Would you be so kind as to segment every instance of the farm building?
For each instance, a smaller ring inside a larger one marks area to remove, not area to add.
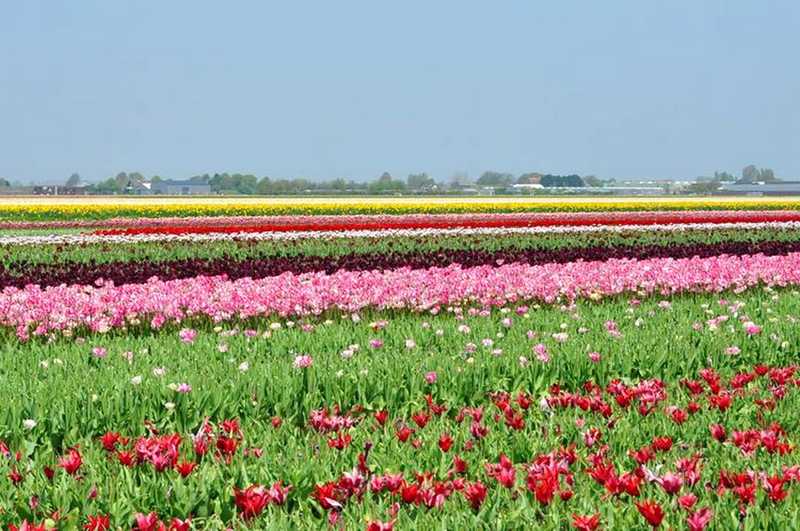
[[[209,184],[205,183],[187,180],[180,181],[178,180],[164,180],[151,183],[150,189],[153,194],[170,195],[208,195],[212,192]]]
[[[758,182],[754,183],[743,184],[726,183],[721,186],[718,192],[724,194],[768,195],[800,195],[800,181],[779,181],[775,182],[763,183]]]

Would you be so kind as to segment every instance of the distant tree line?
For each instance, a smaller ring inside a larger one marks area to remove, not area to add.
[[[563,176],[557,175],[548,175],[550,174],[542,176],[540,184],[544,187],[584,187],[585,185],[581,177],[575,174]]]
[[[357,194],[434,193],[463,190],[473,187],[491,187],[499,191],[517,184],[540,184],[544,187],[582,187],[588,184],[578,175],[555,175],[532,172],[524,173],[517,177],[510,173],[486,171],[476,181],[463,174],[454,174],[447,183],[439,182],[424,172],[409,174],[405,180],[393,178],[387,171],[371,182],[359,182],[341,178],[324,181],[318,181],[306,178],[284,178],[258,177],[252,174],[234,173],[221,173],[197,175],[185,180],[209,185],[213,194],[262,195],[287,195],[308,193]],[[139,184],[148,182],[153,183],[163,180],[159,175],[148,179],[139,172],[120,172],[115,176],[87,186],[89,192],[103,194],[122,194],[131,192]],[[76,172],[65,182],[66,186],[83,186],[80,176]],[[590,175],[586,180],[593,179],[590,185],[599,186],[603,183]]]
[[[738,183],[773,182],[777,180],[772,169],[766,168],[759,169],[754,165],[748,165],[742,169],[742,176]]]
[[[615,179],[602,180],[593,175],[582,176],[575,174],[563,175],[535,172],[528,172],[517,175],[492,170],[483,172],[477,179],[471,179],[465,172],[454,173],[447,181],[438,181],[424,172],[410,174],[404,179],[397,179],[386,171],[373,181],[362,182],[341,178],[323,181],[306,178],[275,178],[242,173],[219,173],[198,175],[182,180],[209,185],[212,194],[255,195],[338,194],[408,194],[480,192],[490,189],[498,193],[514,192],[514,185],[539,185],[547,192],[547,188],[595,188],[615,184]],[[80,189],[97,194],[120,194],[133,193],[166,179],[157,175],[148,179],[141,172],[121,172],[96,184],[85,184],[78,173],[72,173],[63,186]],[[710,193],[719,189],[723,183],[735,183],[774,182],[779,181],[772,169],[749,165],[744,167],[738,177],[726,171],[715,171],[713,177],[698,177],[696,182],[685,190],[691,193]],[[0,189],[23,186],[0,177]]]
[[[690,185],[687,189],[689,192],[702,194],[716,192],[724,183],[749,184],[760,182],[769,183],[780,181],[775,175],[773,170],[768,168],[759,168],[752,164],[744,167],[741,172],[741,177],[737,177],[725,171],[715,171],[713,177],[699,177],[696,182]]]
[[[456,193],[467,191],[483,191],[490,188],[500,193],[511,190],[514,184],[525,184],[540,185],[545,188],[566,187],[602,186],[609,181],[602,181],[593,176],[557,175],[529,171],[516,176],[510,172],[485,171],[477,179],[472,179],[465,173],[455,173],[447,181],[438,181],[425,172],[411,173],[405,179],[397,178],[386,172],[369,182],[361,182],[343,178],[321,181],[308,178],[276,178],[245,173],[206,173],[179,180],[210,185],[211,194],[254,195],[343,194]],[[73,173],[59,186],[82,190],[96,194],[135,194],[159,182],[167,180],[157,175],[148,178],[138,171],[128,172],[123,171],[99,182],[91,184],[84,182],[78,173]],[[0,189],[20,185],[0,178]]]

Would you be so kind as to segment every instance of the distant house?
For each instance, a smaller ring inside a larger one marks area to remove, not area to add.
[[[524,191],[531,191],[545,188],[541,184],[537,183],[519,183],[512,185],[512,192],[516,193],[520,193]]]
[[[34,195],[34,186],[0,186],[0,195]]]
[[[526,185],[540,185],[543,175],[539,173],[534,172],[532,173],[527,173],[520,176],[517,181],[517,184]]]
[[[211,195],[211,184],[187,180],[180,181],[178,180],[162,180],[150,184],[150,190],[152,194],[171,195]]]
[[[34,195],[87,195],[89,191],[88,187],[82,183],[76,186],[56,185],[49,185],[33,186],[30,192]]]
[[[136,180],[129,180],[128,184],[125,188],[125,194],[142,195],[149,195],[153,193],[152,188],[152,183]]]

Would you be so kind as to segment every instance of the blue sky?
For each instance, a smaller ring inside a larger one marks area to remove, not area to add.
[[[737,172],[748,163],[774,168],[777,176],[800,179],[800,3],[795,0],[540,1],[300,1],[45,1],[4,2],[0,8],[0,177],[23,180],[62,180],[75,171],[92,181],[126,170],[178,178],[204,172],[238,171],[278,177],[372,178],[387,170],[397,177],[423,170],[442,180],[459,171],[475,177],[485,170],[593,174],[609,178],[688,178],[724,169]]]

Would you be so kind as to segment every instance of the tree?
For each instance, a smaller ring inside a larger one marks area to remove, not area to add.
[[[589,175],[582,178],[586,186],[591,187],[602,187],[603,183],[600,179],[593,175]]]
[[[65,185],[69,187],[77,186],[80,184],[81,180],[80,175],[77,173],[73,173],[67,180]]]
[[[743,168],[742,173],[742,181],[747,183],[751,183],[758,180],[759,176],[759,172],[756,166],[751,164]]]
[[[341,178],[337,178],[330,182],[328,186],[332,190],[339,192],[343,192],[347,191],[348,187],[348,183],[345,179]]]
[[[212,192],[217,193],[225,191],[228,191],[232,189],[232,185],[230,177],[227,173],[221,174],[216,173],[209,179],[209,183]]]
[[[384,172],[378,179],[378,180],[369,184],[368,189],[370,193],[378,194],[403,191],[406,187],[405,183],[401,181],[395,181],[388,172]]]
[[[96,184],[92,187],[96,192],[104,194],[115,194],[120,192],[124,190],[124,187],[120,187],[120,186],[116,178],[112,177],[106,180]]]
[[[459,189],[470,185],[471,181],[468,174],[465,172],[457,172],[450,176],[448,185],[452,189]]]
[[[508,186],[513,183],[514,179],[513,174],[491,171],[486,171],[478,178],[477,185],[484,186],[503,187]]]
[[[408,175],[407,180],[407,184],[408,188],[414,190],[418,190],[429,189],[435,185],[435,181],[424,172],[417,174],[412,174]]]
[[[9,187],[11,186],[10,182],[6,179],[4,178],[0,178],[0,188],[4,188]]]
[[[236,185],[236,191],[242,194],[252,195],[252,194],[256,193],[257,186],[258,184],[258,180],[256,176],[249,174],[245,175],[239,174],[235,174],[234,178]]]
[[[700,194],[709,194],[718,190],[721,185],[719,181],[712,181],[710,182],[696,182],[691,184],[686,188],[687,192],[691,193]]]
[[[259,180],[256,188],[256,192],[261,195],[268,195],[272,193],[272,183],[269,177],[266,176]]]
[[[113,178],[117,186],[116,187],[117,191],[123,191],[128,184],[129,180],[128,174],[124,172],[120,172]]]
[[[548,174],[543,176],[541,180],[542,187],[583,187],[584,183],[580,176],[574,174],[565,176]]]
[[[764,182],[773,182],[777,180],[775,177],[773,170],[768,168],[760,169],[759,175],[759,179]]]
[[[569,187],[584,187],[585,185],[581,177],[577,174],[574,174],[566,176],[565,181]]]

